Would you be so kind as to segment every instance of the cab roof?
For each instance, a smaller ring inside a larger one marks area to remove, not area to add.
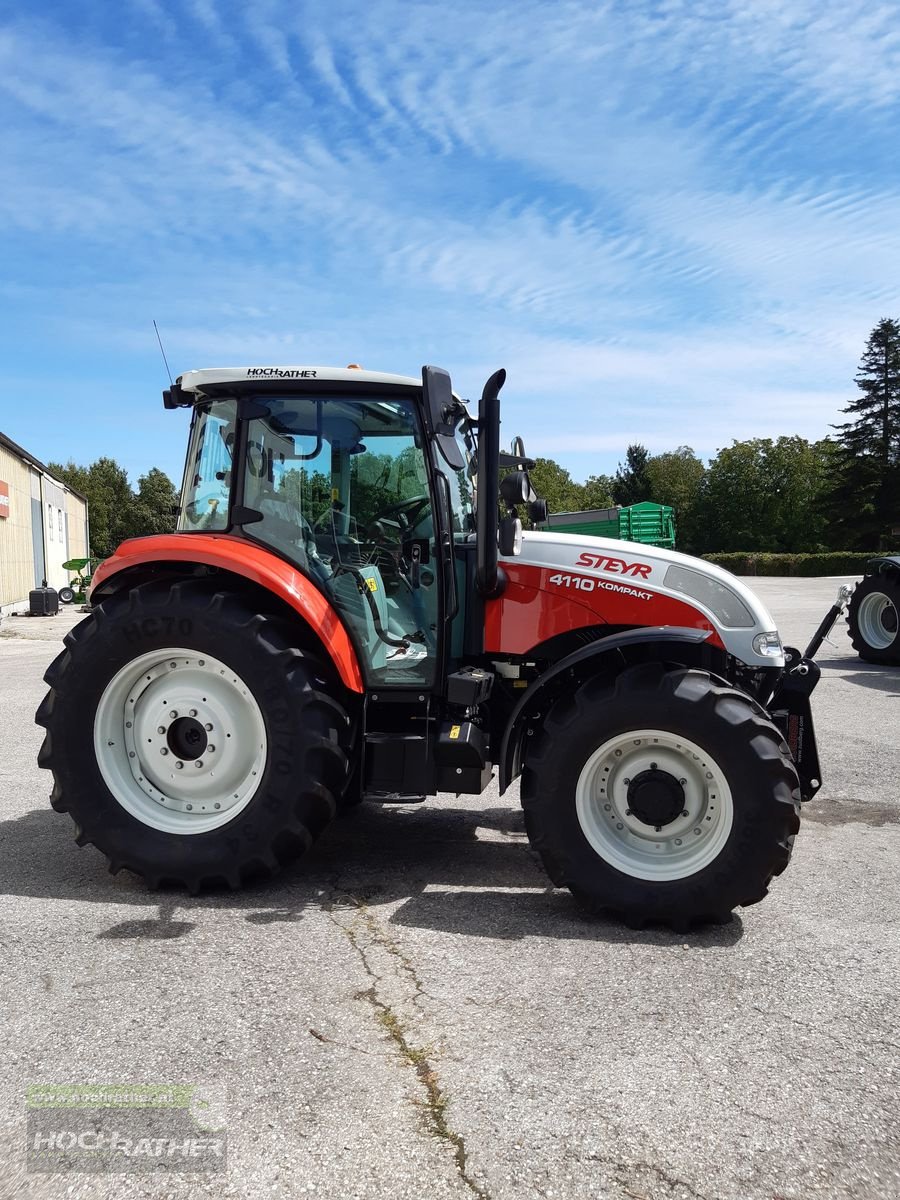
[[[370,384],[422,388],[422,379],[394,374],[369,371],[358,368],[343,368],[309,365],[261,365],[255,366],[213,368],[189,371],[178,377],[177,383],[184,392],[203,392],[207,387],[229,383],[280,382],[337,382],[351,385]]]

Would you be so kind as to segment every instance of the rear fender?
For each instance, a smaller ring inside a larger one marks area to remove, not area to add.
[[[569,654],[555,663],[527,689],[511,713],[502,738],[499,757],[499,790],[502,795],[511,782],[520,774],[522,762],[522,745],[531,721],[543,713],[543,705],[554,700],[567,675],[586,677],[600,670],[602,657],[616,651],[619,667],[622,661],[622,652],[638,648],[645,650],[656,644],[666,643],[671,645],[673,659],[678,659],[677,646],[689,647],[693,659],[697,650],[705,646],[712,635],[711,630],[664,626],[629,630],[600,639]]]
[[[96,569],[92,578],[91,599],[98,599],[125,586],[136,573],[145,575],[156,569],[177,567],[188,573],[192,568],[207,567],[230,572],[262,587],[296,612],[317,637],[329,655],[342,682],[350,691],[361,694],[364,688],[358,657],[349,635],[338,614],[325,595],[301,572],[263,547],[235,535],[193,533],[156,535],[126,541]]]

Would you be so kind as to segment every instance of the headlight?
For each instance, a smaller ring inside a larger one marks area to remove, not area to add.
[[[783,649],[780,637],[777,632],[766,632],[755,635],[752,644],[754,652],[761,657],[765,658],[770,657],[777,657],[782,655]]]
[[[724,628],[750,629],[756,624],[756,620],[739,596],[726,585],[716,579],[695,570],[674,564],[668,568],[664,580],[664,586],[684,594],[699,602],[711,611]]]

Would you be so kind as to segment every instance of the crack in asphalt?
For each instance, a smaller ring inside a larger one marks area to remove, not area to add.
[[[399,967],[398,975],[402,974],[412,986],[411,1002],[420,1009],[422,997],[432,998],[425,990],[410,958],[378,922],[364,902],[342,887],[336,878],[332,885],[333,900],[326,905],[327,916],[348,939],[372,983],[369,987],[357,993],[357,998],[366,1001],[373,1010],[376,1019],[402,1059],[413,1068],[425,1094],[422,1106],[427,1132],[452,1149],[455,1166],[462,1181],[479,1200],[490,1200],[490,1194],[469,1174],[467,1150],[464,1137],[449,1126],[446,1112],[449,1099],[442,1086],[428,1047],[414,1045],[408,1028],[391,1005],[378,995],[378,986],[383,980],[370,961],[366,950],[373,945],[386,952]],[[351,924],[346,924],[337,918],[335,909],[348,908],[351,912]],[[331,1040],[311,1029],[312,1035],[323,1041]],[[333,902],[338,896],[345,901],[341,906]],[[360,936],[361,931],[368,935],[368,945]],[[354,928],[354,919],[363,929]]]

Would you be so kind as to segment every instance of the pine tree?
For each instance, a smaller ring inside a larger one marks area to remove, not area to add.
[[[618,505],[626,506],[650,499],[651,487],[647,472],[649,452],[642,444],[630,444],[627,449],[625,464],[619,464],[612,486],[613,501]]]
[[[883,318],[870,334],[855,381],[860,393],[842,410],[852,418],[836,427],[838,445],[831,477],[829,509],[836,536],[847,548],[878,549],[891,538],[891,530],[900,523],[900,322]]]

